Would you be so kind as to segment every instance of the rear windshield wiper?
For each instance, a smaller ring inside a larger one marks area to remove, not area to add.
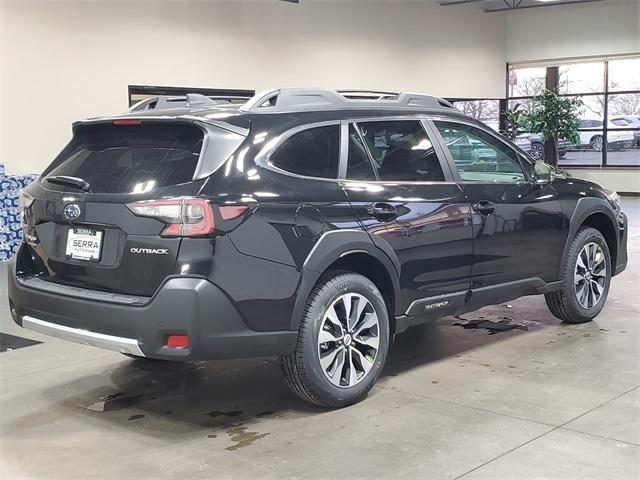
[[[69,176],[57,175],[55,176],[48,176],[43,179],[49,182],[56,184],[71,186],[81,190],[85,192],[91,192],[91,186],[88,182],[81,178]]]

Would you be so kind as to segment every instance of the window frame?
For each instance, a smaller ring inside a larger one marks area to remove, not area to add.
[[[440,144],[445,153],[446,158],[453,173],[456,183],[463,185],[471,184],[474,185],[486,184],[497,185],[516,185],[531,184],[534,179],[532,171],[534,162],[526,153],[521,151],[517,146],[511,144],[503,137],[489,127],[480,122],[476,123],[463,118],[451,117],[443,115],[432,115],[429,119],[430,126],[434,132],[437,140]],[[517,160],[522,168],[525,179],[523,182],[485,182],[469,181],[462,179],[459,172],[452,155],[446,144],[435,123],[437,121],[466,125],[478,129],[484,132],[504,146],[514,152]]]

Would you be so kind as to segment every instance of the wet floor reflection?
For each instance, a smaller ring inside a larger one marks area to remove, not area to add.
[[[310,415],[325,415],[328,410],[313,406],[299,400],[287,390],[277,358],[188,363],[142,360],[123,360],[111,370],[69,380],[49,392],[68,413],[78,414],[125,428],[135,428],[138,433],[170,439],[191,438],[195,435],[219,443],[220,447],[233,451],[260,441],[268,441],[270,419],[290,420]],[[504,305],[482,309],[459,317],[446,317],[425,325],[415,327],[397,337],[391,348],[383,376],[397,376],[412,369],[500,341],[557,323],[546,312],[542,317],[529,309],[514,309]],[[486,325],[502,325],[506,317],[513,328],[504,328],[499,335],[490,335]]]

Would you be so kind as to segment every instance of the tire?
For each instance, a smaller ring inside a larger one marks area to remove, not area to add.
[[[531,145],[529,154],[536,160],[539,161],[544,161],[545,157],[545,153],[544,146],[542,143],[536,142],[532,142]]]
[[[545,294],[545,300],[552,314],[564,322],[576,324],[589,322],[600,313],[606,301],[610,284],[612,270],[610,252],[603,235],[596,229],[589,227],[581,227],[578,231],[561,266],[561,278],[563,285],[561,290]]]
[[[377,380],[385,364],[389,342],[389,322],[387,308],[381,293],[372,281],[360,274],[338,272],[324,276],[309,297],[301,320],[296,348],[293,354],[281,358],[283,371],[289,387],[293,393],[303,400],[317,405],[338,408],[354,404],[364,399]],[[351,322],[347,322],[346,316],[347,308],[356,313],[361,308],[359,317],[355,314],[351,318]],[[321,344],[321,338],[327,340]]]
[[[603,137],[600,135],[596,135],[590,139],[589,146],[594,150],[600,152],[603,150]]]

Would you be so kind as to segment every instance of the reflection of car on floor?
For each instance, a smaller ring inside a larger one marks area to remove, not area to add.
[[[616,127],[621,128],[640,128],[640,115],[622,115],[611,119],[611,123]],[[633,144],[632,146],[640,146],[640,130],[635,130],[637,131],[632,132],[634,137]],[[631,148],[631,146],[628,147]]]
[[[627,131],[615,131],[616,125],[609,121],[608,126],[608,148],[613,149],[629,148],[633,145],[634,136],[633,132]],[[603,135],[601,131],[593,130],[595,131],[579,131],[580,140],[580,144],[575,146],[582,147],[587,147],[597,151],[602,151],[603,147]],[[600,120],[581,120],[578,128],[585,129],[603,129],[603,122]]]
[[[521,134],[520,134],[514,139],[514,143],[524,151],[530,154],[536,161],[544,161],[545,157],[544,143],[539,135],[526,132]],[[570,144],[567,140],[560,140],[558,143],[558,151],[560,159],[564,157]]]

